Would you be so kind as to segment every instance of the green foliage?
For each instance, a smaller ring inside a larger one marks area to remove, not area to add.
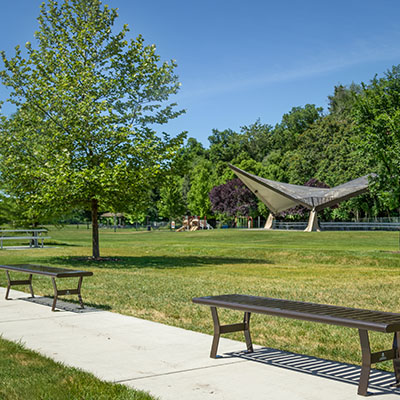
[[[174,176],[170,176],[165,182],[161,188],[160,193],[160,199],[158,203],[158,208],[160,216],[165,218],[172,219],[180,218],[187,213],[187,206],[184,200],[182,189],[182,178]]]
[[[376,77],[367,85],[363,84],[363,90],[354,108],[354,114],[357,127],[360,133],[360,149],[363,159],[378,173],[373,189],[377,191],[380,200],[387,208],[391,209],[400,205],[400,182],[399,178],[400,164],[400,64],[387,71],[381,79]]]
[[[144,211],[140,211],[132,214],[128,213],[129,214],[126,213],[124,214],[125,220],[128,224],[140,223],[146,223],[147,217],[145,212]]]
[[[143,37],[127,40],[128,28],[125,24],[120,32],[112,33],[117,11],[101,5],[100,0],[72,0],[61,3],[50,0],[42,5],[39,19],[39,30],[35,34],[37,49],[29,42],[25,45],[27,56],[23,57],[22,50],[17,45],[15,56],[9,59],[1,52],[4,68],[0,73],[3,84],[11,90],[10,100],[17,108],[16,114],[2,122],[0,148],[2,160],[0,167],[5,189],[26,205],[26,218],[35,222],[48,215],[58,214],[77,206],[91,208],[94,216],[99,208],[137,211],[144,208],[148,199],[149,189],[161,180],[182,142],[184,134],[172,139],[166,134],[161,139],[150,126],[167,123],[169,119],[179,116],[183,111],[175,111],[175,104],[162,105],[170,95],[177,92],[180,85],[174,72],[175,62],[161,62],[154,45],[145,45]]]
[[[240,154],[241,150],[240,135],[237,133],[229,129],[222,131],[218,131],[217,129],[213,129],[213,133],[208,139],[210,143],[209,155],[209,159],[213,162],[221,161],[228,162],[233,160]]]
[[[299,147],[302,143],[304,133],[322,118],[322,109],[318,108],[313,105],[308,104],[304,107],[295,107],[288,113],[283,115],[281,123],[276,125],[269,137],[271,142],[270,146],[270,152],[265,155],[262,160],[264,168],[264,172],[263,176],[270,179],[297,184],[302,184],[313,176],[308,176],[304,180],[305,173],[302,173],[303,165],[302,155],[299,152]]]
[[[0,192],[0,224],[9,224],[17,227],[20,223],[20,218],[18,206],[15,199]]]
[[[274,139],[273,148],[282,152],[292,151],[296,149],[300,141],[301,135],[308,128],[322,117],[322,108],[309,104],[308,104],[303,107],[293,107],[289,113],[283,115],[281,123],[276,126],[274,130],[273,137]]]
[[[266,124],[262,124],[259,119],[255,123],[248,126],[244,126],[240,129],[243,137],[242,142],[245,145],[243,150],[247,155],[247,157],[257,162],[261,162],[267,154],[271,151],[272,147],[272,138],[273,130],[272,126]]]
[[[207,216],[211,216],[211,203],[209,198],[209,194],[211,190],[214,185],[212,179],[212,172],[213,166],[211,162],[205,160],[196,166],[193,171],[191,182],[191,187],[188,193],[188,205],[189,209],[193,215],[197,215],[201,217]]]
[[[298,147],[297,151],[299,159],[298,163],[289,167],[290,173],[295,174],[297,171],[298,181],[302,184],[312,176],[332,187],[368,173],[368,169],[366,165],[360,162],[356,144],[359,138],[357,133],[354,129],[352,120],[346,119],[339,121],[332,115],[328,115],[314,124],[306,131],[302,135],[301,142]]]
[[[195,159],[199,159],[207,157],[207,152],[204,148],[202,144],[195,139],[190,137],[187,141],[185,145],[182,149],[182,157],[186,160],[192,162],[197,160]]]
[[[357,100],[357,96],[361,93],[361,85],[355,84],[354,82],[348,86],[341,85],[335,86],[334,91],[334,95],[328,96],[329,104],[329,112],[333,115],[338,119],[347,118],[351,117],[354,105]]]

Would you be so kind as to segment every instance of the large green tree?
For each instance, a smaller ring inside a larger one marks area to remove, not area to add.
[[[364,160],[377,175],[372,190],[376,189],[380,199],[387,209],[393,209],[400,205],[400,64],[389,70],[380,78],[376,77],[367,85],[363,84],[363,89],[354,107],[354,115],[360,138],[360,149]]]
[[[176,176],[169,176],[165,181],[163,185],[160,190],[160,199],[157,205],[159,212],[161,216],[170,220],[177,218],[178,219],[182,218],[187,212],[187,206],[184,199],[182,191],[182,184],[183,178]]]
[[[267,124],[262,124],[259,118],[255,123],[248,126],[242,126],[241,131],[243,139],[245,151],[249,159],[261,162],[269,153],[271,150],[273,142],[272,139],[272,126]]]
[[[210,144],[209,153],[209,159],[213,162],[223,161],[228,162],[232,161],[242,150],[241,135],[229,129],[221,131],[213,128],[212,133],[208,138]]]
[[[272,133],[273,143],[273,150],[278,150],[283,153],[296,150],[298,145],[301,141],[301,134],[322,117],[322,113],[323,109],[312,104],[307,104],[303,107],[293,107],[290,112],[284,114],[280,123],[276,125]]]
[[[148,198],[149,189],[168,168],[170,161],[181,144],[183,134],[171,139],[168,135],[158,136],[154,130],[155,124],[164,124],[183,113],[167,102],[170,95],[177,92],[180,85],[174,72],[175,62],[161,62],[154,45],[146,45],[140,34],[136,39],[128,39],[129,28],[125,24],[121,31],[115,33],[114,24],[118,15],[116,9],[110,9],[99,0],[66,0],[62,2],[50,0],[42,4],[39,19],[39,30],[35,33],[36,45],[26,43],[24,52],[18,45],[14,57],[9,58],[2,52],[4,67],[0,74],[3,84],[9,88],[11,93],[9,101],[15,105],[16,113],[12,118],[2,118],[0,146],[2,181],[9,192],[25,204],[33,220],[46,213],[60,213],[78,205],[91,209],[93,226],[93,258],[100,258],[97,213],[101,207],[122,210],[142,207]]]
[[[190,189],[187,195],[188,201],[188,207],[192,215],[197,215],[201,217],[206,217],[211,215],[211,203],[209,198],[209,194],[214,185],[213,182],[213,165],[209,160],[204,160],[197,165],[192,172],[190,182],[191,184]]]

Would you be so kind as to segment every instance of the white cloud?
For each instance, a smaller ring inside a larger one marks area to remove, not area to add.
[[[304,60],[295,60],[290,68],[284,69],[277,71],[277,67],[263,74],[259,73],[251,77],[231,71],[228,80],[225,73],[223,77],[219,76],[217,81],[203,81],[192,84],[190,89],[191,83],[184,84],[180,97],[184,98],[207,97],[250,89],[257,87],[262,87],[274,84],[306,79],[327,74],[355,66],[388,60],[395,60],[400,58],[400,48],[394,45],[382,43],[377,37],[375,40],[363,40],[353,43],[352,48],[342,49],[328,49],[321,52],[317,55]],[[221,75],[216,70],[216,76]],[[394,44],[396,38],[392,38]],[[357,80],[356,76],[353,80]]]

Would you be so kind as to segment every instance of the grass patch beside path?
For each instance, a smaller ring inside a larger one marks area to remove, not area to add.
[[[83,298],[85,303],[124,314],[211,334],[213,330],[209,308],[192,304],[191,297],[232,293],[240,293],[394,312],[400,312],[400,261],[398,232],[312,232],[228,230],[189,232],[146,232],[101,230],[101,255],[110,259],[101,263],[87,260],[91,252],[91,230],[68,228],[58,230],[53,228],[49,234],[54,242],[66,245],[50,248],[22,251],[0,250],[0,263],[18,263],[31,262],[63,267],[93,270],[95,276],[83,279]],[[357,330],[302,321],[254,315],[251,328],[254,342],[258,344],[330,359],[359,364],[361,358]],[[391,348],[391,335],[373,333],[371,339],[373,351]],[[37,294],[53,295],[50,279],[34,276],[34,289]],[[242,317],[237,311],[222,311],[221,316],[222,323],[238,323]],[[0,274],[0,286],[6,286],[5,274]],[[229,336],[243,341],[241,332]]]
[[[27,349],[21,345],[0,338],[0,398],[4,400],[38,399],[45,400],[63,400],[68,399],[91,400],[151,400],[155,398],[144,392],[133,390],[123,385],[110,383],[102,381],[90,374],[74,368],[67,367],[37,353]]]

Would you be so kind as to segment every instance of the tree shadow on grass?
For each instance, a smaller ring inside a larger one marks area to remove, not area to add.
[[[272,264],[272,261],[263,259],[236,258],[228,257],[192,256],[172,257],[174,256],[149,256],[113,257],[105,258],[99,261],[91,259],[87,257],[68,256],[64,257],[53,257],[46,260],[47,263],[52,264],[69,266],[78,268],[91,267],[110,269],[130,269],[151,268],[162,269],[175,268],[198,267],[213,265],[244,264]]]

